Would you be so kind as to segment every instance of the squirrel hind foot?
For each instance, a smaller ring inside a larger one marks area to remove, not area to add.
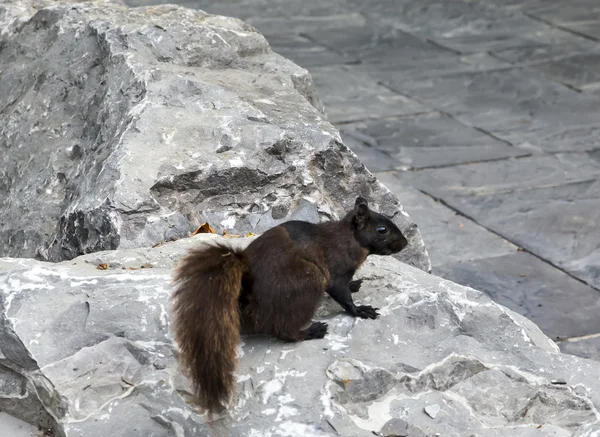
[[[327,334],[328,330],[328,324],[323,322],[313,322],[307,329],[303,331],[304,333],[304,340],[318,339],[322,339]]]
[[[328,324],[323,322],[314,322],[306,329],[293,332],[288,332],[276,334],[277,338],[286,342],[297,342],[315,339],[322,339],[327,333],[328,328]]]

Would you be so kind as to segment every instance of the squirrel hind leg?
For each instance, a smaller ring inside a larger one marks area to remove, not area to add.
[[[349,282],[348,286],[351,293],[356,293],[360,290],[363,280],[364,279],[359,279],[357,280],[353,280]]]
[[[328,324],[323,322],[312,322],[312,324],[306,329],[293,332],[282,332],[277,334],[277,338],[287,342],[296,342],[309,340],[316,339],[322,339],[327,333],[328,328]]]

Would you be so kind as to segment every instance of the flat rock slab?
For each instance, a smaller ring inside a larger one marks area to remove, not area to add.
[[[348,27],[339,29],[325,28],[312,30],[306,32],[312,39],[328,46],[341,53],[357,57],[365,62],[377,64],[383,64],[401,59],[424,59],[429,57],[450,55],[454,53],[429,43],[415,36],[400,30],[397,26],[391,25],[379,21],[367,20],[362,23],[349,23]]]
[[[524,47],[494,51],[494,56],[505,60],[514,64],[520,64],[525,65],[530,64],[534,66],[542,63],[554,61],[560,62],[567,58],[584,54],[590,54],[593,59],[600,48],[595,42],[564,32],[566,36],[570,34],[570,38],[563,42],[549,41],[542,42]],[[583,63],[587,62],[584,58]]]
[[[600,100],[577,92],[545,78],[533,70],[503,69],[486,72],[470,72],[427,77],[426,71],[421,77],[407,78],[400,76],[388,81],[389,86],[402,93],[413,97],[436,109],[449,113],[462,122],[482,129],[516,146],[546,152],[595,150],[600,129],[596,115],[600,109]]]
[[[388,257],[370,257],[358,275],[365,280],[356,300],[381,308],[380,320],[354,320],[327,298],[316,315],[330,324],[327,338],[293,345],[258,336],[242,338],[236,397],[226,415],[214,423],[194,407],[189,394],[190,387],[176,363],[169,321],[169,302],[172,268],[189,247],[212,241],[219,237],[201,235],[150,249],[137,249],[102,252],[55,264],[19,259],[0,259],[0,364],[24,380],[19,389],[2,391],[0,405],[12,404],[16,413],[47,417],[50,411],[55,434],[66,437],[91,437],[111,435],[198,436],[340,436],[365,437],[389,428],[409,429],[414,435],[477,436],[535,436],[540,426],[551,435],[584,437],[600,430],[596,411],[600,404],[600,363],[558,353],[556,345],[529,320],[497,304],[481,292],[432,276]],[[426,405],[443,405],[434,420],[423,411]],[[243,247],[250,239],[229,239],[230,243]],[[107,264],[105,270],[98,270],[97,263]],[[28,398],[38,400],[34,408]]]
[[[217,16],[172,5],[130,9],[119,3],[100,3],[33,5],[26,2],[0,4],[0,17],[7,30],[0,35],[2,83],[0,93],[0,147],[8,151],[0,157],[0,254],[15,256],[33,256],[56,261],[99,250],[149,246],[187,236],[201,223],[208,222],[220,233],[259,233],[283,221],[297,219],[315,222],[336,218],[345,213],[360,194],[392,218],[407,235],[410,246],[402,259],[429,271],[430,264],[422,239],[396,198],[372,176],[342,141],[338,132],[325,118],[308,72],[273,52],[265,38],[252,27],[235,18]],[[387,92],[386,98],[415,103]]]
[[[418,36],[432,40],[442,46],[462,53],[491,51],[506,48],[511,48],[530,45],[538,41],[546,40],[553,34],[563,38],[568,37],[565,33],[516,11],[509,10],[504,7],[493,7],[489,1],[471,2],[442,2],[435,0],[401,2],[397,9],[392,17],[392,10],[387,11],[390,15],[390,21],[398,22],[402,29]],[[385,20],[385,15],[376,12],[375,14]],[[395,2],[385,2],[391,5]]]
[[[582,89],[597,87],[600,82],[600,54],[594,54],[586,53],[558,60],[540,64],[535,66],[536,69],[543,72],[546,76],[575,88]]]
[[[7,415],[6,413],[0,412],[0,430],[2,430],[3,435],[9,437],[43,437],[43,434],[34,427],[29,424]]]
[[[600,319],[598,315],[600,308],[600,291],[582,283],[528,253],[520,252],[495,258],[488,258],[439,266],[434,269],[435,274],[486,292],[494,301],[506,306],[531,320],[539,326],[545,334],[557,341],[573,337],[579,337],[600,332]]]
[[[566,29],[597,40],[600,39],[600,31],[598,26],[600,23],[600,7],[594,0],[577,0],[566,5],[560,2],[544,2],[532,6],[528,11],[531,15],[552,23]]]
[[[383,173],[376,173],[379,180],[392,190],[410,210],[423,234],[432,263],[435,274],[443,276],[443,270],[438,270],[437,267],[444,264],[450,264],[471,261],[486,258],[492,258],[515,253],[518,247],[465,217],[458,215],[453,211],[425,194],[413,188],[399,177],[404,172],[385,172]]]
[[[352,133],[350,134],[342,128],[340,133],[344,142],[358,157],[361,161],[369,170],[375,174],[378,172],[386,171],[404,167],[402,163],[386,152],[374,147],[369,142],[365,142],[363,138]],[[381,181],[387,187],[391,189],[385,182]]]
[[[477,163],[453,167],[400,173],[396,174],[406,183],[413,185],[438,197],[467,197],[501,193],[506,193],[529,189],[540,189],[546,187],[565,185],[592,180],[600,177],[600,155],[596,152],[588,153],[570,153],[527,157],[519,159]]]
[[[361,140],[371,145],[374,149],[382,151],[389,155],[395,165],[418,169],[426,167],[444,166],[518,156],[526,156],[532,152],[526,150],[515,148],[473,128],[464,125],[449,117],[439,113],[435,112],[416,116],[392,117],[341,126],[341,132]]]
[[[600,231],[600,212],[597,206],[600,199],[600,166],[595,153],[582,155],[574,154],[521,159],[514,163],[504,162],[483,163],[451,169],[441,169],[431,173],[400,174],[426,192],[444,200],[449,205],[515,243],[550,261],[595,287],[600,289],[600,254],[597,243],[597,236]]]
[[[581,338],[560,342],[559,346],[562,352],[565,353],[600,361],[600,336],[595,335],[590,338]]]
[[[335,123],[341,123],[390,116],[429,112],[430,110],[416,101],[393,92],[377,83],[376,79],[349,66],[339,65],[311,68],[311,76],[326,108],[328,119]]]

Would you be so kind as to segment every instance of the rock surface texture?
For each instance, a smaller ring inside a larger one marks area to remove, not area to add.
[[[380,320],[358,320],[345,315],[336,303],[326,298],[316,317],[330,323],[327,338],[290,345],[262,336],[244,337],[239,356],[237,393],[226,416],[212,423],[190,403],[189,387],[176,362],[169,325],[169,301],[172,268],[188,248],[222,237],[199,235],[151,249],[132,249],[96,253],[55,264],[31,260],[5,258],[0,261],[0,369],[4,383],[0,392],[0,408],[22,419],[53,428],[54,435],[71,437],[122,436],[224,436],[232,437],[327,436],[365,437],[374,435],[445,436],[591,436],[600,431],[600,365],[596,362],[559,353],[557,346],[531,322],[494,302],[483,293],[437,278],[389,257],[370,257],[358,275],[365,280],[355,300],[381,308]],[[229,239],[230,244],[246,245],[250,239]]]
[[[168,5],[144,8],[129,8],[113,2],[72,4],[9,2],[0,4],[0,75],[0,149],[4,150],[0,157],[0,255],[59,261],[100,250],[149,246],[184,236],[206,220],[218,231],[261,232],[289,218],[316,221],[337,217],[352,205],[358,194],[384,209],[406,233],[411,246],[400,259],[425,270],[432,268],[419,232],[403,210],[397,198],[374,178],[341,140],[338,132],[325,118],[308,72],[273,52],[263,35],[239,20]]]
[[[168,2],[243,19],[261,32],[276,51],[309,70],[329,118],[339,128],[345,144],[352,149],[372,172],[394,192],[419,226],[432,262],[434,274],[489,293],[493,297],[503,295],[499,302],[528,317],[535,313],[535,321],[549,337],[569,325],[579,327],[578,337],[559,338],[561,350],[600,360],[600,331],[593,302],[597,302],[600,291],[600,146],[600,2],[596,0],[302,0],[123,0],[136,6]],[[594,315],[582,321],[579,311]],[[578,308],[565,314],[562,308]]]

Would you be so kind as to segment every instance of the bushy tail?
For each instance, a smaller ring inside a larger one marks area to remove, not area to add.
[[[175,280],[177,284],[173,297],[173,323],[175,338],[180,348],[180,362],[189,372],[198,402],[212,414],[221,410],[223,404],[229,401],[234,391],[234,372],[237,361],[237,348],[240,341],[240,320],[238,301],[242,285],[242,277],[246,267],[239,251],[218,245],[191,250],[182,261],[176,273]]]

